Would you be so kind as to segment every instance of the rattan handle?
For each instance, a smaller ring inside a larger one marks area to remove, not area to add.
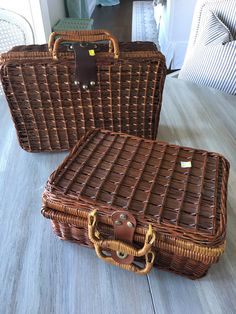
[[[137,274],[144,275],[150,272],[153,266],[153,265],[155,258],[155,254],[151,249],[145,256],[145,264],[144,268],[141,268],[133,264],[122,264],[115,261],[114,260],[112,257],[108,256],[105,255],[102,251],[101,247],[95,245],[95,250],[98,257],[104,261],[113,265],[129,271],[133,272]]]
[[[145,274],[150,271],[154,263],[155,255],[151,248],[156,238],[155,232],[152,230],[152,226],[150,224],[145,237],[144,245],[141,249],[137,249],[131,245],[118,240],[107,240],[101,239],[100,235],[96,227],[96,209],[89,214],[88,219],[88,235],[90,240],[93,244],[95,248],[96,253],[98,257],[107,262],[114,265],[133,272],[141,274]],[[145,256],[146,263],[145,268],[141,269],[133,264],[129,265],[115,262],[112,257],[105,255],[102,251],[106,249],[112,250],[120,253],[130,255],[137,257]]]
[[[54,44],[57,38],[57,37],[61,37],[66,38],[69,36],[77,37],[78,38],[78,42],[81,38],[81,37],[85,37],[93,35],[106,35],[110,37],[114,37],[111,32],[108,31],[103,29],[99,29],[95,30],[76,30],[70,31],[52,32],[50,35],[48,44],[48,48],[51,53],[52,53]]]
[[[58,50],[61,43],[66,41],[75,42],[91,42],[104,41],[108,41],[112,43],[112,46],[110,44],[109,49],[110,52],[112,47],[113,47],[114,53],[114,58],[118,58],[119,56],[119,45],[117,39],[113,35],[108,32],[101,30],[100,29],[100,34],[98,29],[98,31],[94,32],[92,31],[88,31],[85,33],[87,31],[73,32],[57,33],[55,32],[51,34],[49,41],[49,51],[51,51],[54,59],[58,60]],[[62,37],[60,37],[55,40],[55,36],[57,36],[57,34],[62,34]]]
[[[98,246],[102,248],[103,249],[108,249],[125,253],[126,254],[138,257],[146,255],[150,250],[156,238],[155,232],[152,230],[152,226],[150,224],[148,230],[145,237],[144,246],[140,249],[138,249],[128,244],[118,240],[112,240],[100,239],[99,233],[96,229],[96,210],[95,210],[90,213],[89,212],[88,221],[88,235],[90,240],[93,244]]]

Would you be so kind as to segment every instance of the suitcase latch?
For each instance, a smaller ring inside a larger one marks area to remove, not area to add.
[[[137,248],[130,244],[131,238],[133,239],[136,222],[130,215],[127,211],[123,212],[115,212],[112,216],[112,221],[114,222],[115,230],[115,237],[119,236],[119,240],[113,239],[104,239],[101,235],[97,228],[97,212],[95,208],[94,210],[89,213],[88,218],[88,236],[95,249],[97,256],[104,261],[127,270],[134,272],[138,274],[146,274],[152,269],[155,258],[155,252],[151,249],[155,242],[156,235],[152,228],[152,224],[149,224],[145,237],[143,247],[141,248]],[[132,262],[135,257],[142,257],[146,260],[143,268],[140,268],[140,266]],[[111,255],[107,255],[107,251],[112,252]],[[125,239],[122,242],[121,238]]]
[[[114,236],[115,240],[119,240],[127,243],[132,244],[135,230],[136,226],[136,221],[135,217],[129,212],[127,211],[118,211],[112,214],[112,220],[114,228]],[[125,264],[129,264],[133,262],[134,256],[126,254],[126,253],[119,251],[112,251],[112,256],[115,261],[119,263]]]

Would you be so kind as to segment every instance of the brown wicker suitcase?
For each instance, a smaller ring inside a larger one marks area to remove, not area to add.
[[[42,214],[51,220],[54,232],[63,240],[69,240],[85,246],[94,247],[98,256],[108,262],[139,274],[145,274],[155,265],[160,268],[175,272],[194,279],[205,275],[211,264],[217,262],[225,247],[227,182],[229,170],[229,163],[223,156],[202,150],[182,147],[161,142],[144,139],[124,134],[95,129],[87,133],[78,143],[70,154],[48,180],[43,196],[43,203]],[[143,267],[139,265],[140,261],[144,263]]]
[[[94,30],[59,33],[52,33],[48,46],[42,45],[19,46],[1,55],[1,79],[16,129],[20,145],[24,149],[31,152],[68,150],[74,146],[79,138],[92,128],[101,128],[152,139],[156,138],[161,107],[162,93],[166,72],[165,59],[153,43],[124,43],[118,44],[117,39],[105,30]],[[110,46],[93,42],[108,41]]]

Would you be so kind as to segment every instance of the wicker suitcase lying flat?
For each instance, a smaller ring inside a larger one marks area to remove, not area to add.
[[[148,42],[124,43],[118,44],[116,38],[106,31],[101,30],[59,33],[52,33],[49,43],[49,48],[45,45],[19,46],[1,55],[1,79],[17,132],[19,142],[22,148],[31,152],[44,151],[67,150],[75,145],[80,137],[92,128],[102,128],[114,131],[126,133],[152,139],[156,138],[161,107],[162,94],[166,72],[165,59],[153,43]],[[108,45],[93,42],[109,40],[109,52]]]
[[[196,149],[181,147],[163,142],[153,141],[118,133],[96,129],[86,134],[56,171],[50,177],[43,195],[43,207],[42,212],[44,216],[51,219],[54,232],[62,239],[76,242],[80,244],[95,248],[97,255],[105,261],[140,274],[144,274],[151,270],[153,265],[194,279],[205,275],[211,264],[217,262],[225,247],[227,182],[229,169],[229,164],[225,158],[218,154]],[[137,261],[144,261],[143,269],[136,265]]]

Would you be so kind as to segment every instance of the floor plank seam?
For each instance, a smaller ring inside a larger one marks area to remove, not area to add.
[[[152,305],[153,309],[153,313],[156,314],[157,314],[157,312],[155,308],[155,304],[152,291],[150,280],[149,275],[147,275],[147,279],[149,290],[151,297]]]

